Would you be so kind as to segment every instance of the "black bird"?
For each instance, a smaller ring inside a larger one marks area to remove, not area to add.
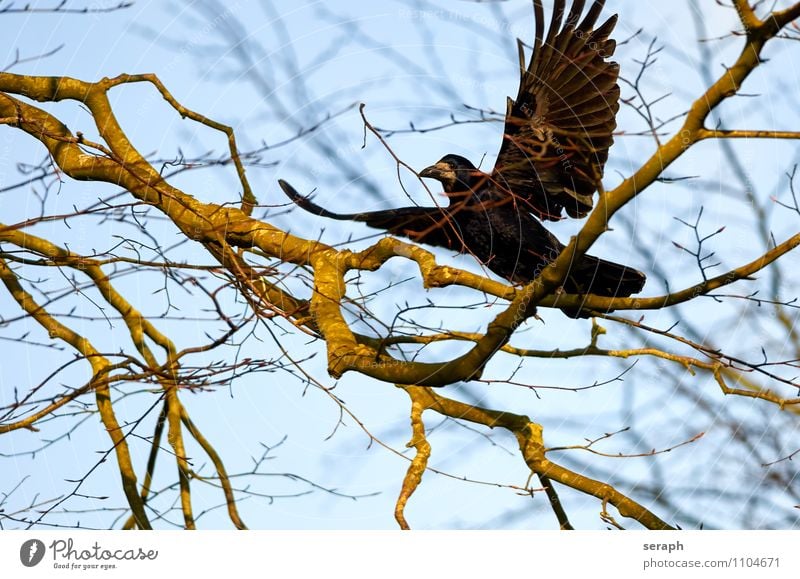
[[[617,19],[615,15],[594,29],[605,1],[595,0],[581,22],[585,0],[574,0],[563,27],[565,1],[556,0],[549,30],[545,38],[541,0],[534,0],[535,37],[530,61],[526,68],[523,44],[519,41],[521,80],[516,100],[508,99],[503,141],[492,174],[481,172],[468,159],[451,153],[418,174],[441,182],[450,202],[447,207],[409,207],[362,213],[340,214],[328,211],[301,195],[283,180],[278,183],[293,202],[309,212],[328,218],[365,222],[370,226],[423,243],[469,253],[497,274],[515,283],[525,283],[534,279],[544,267],[558,256],[564,246],[538,220],[560,220],[564,211],[571,217],[584,217],[593,206],[593,195],[600,185],[619,106],[618,65],[608,60],[614,53],[615,41],[609,38]],[[587,255],[572,264],[563,287],[566,292],[614,297],[629,296],[642,290],[646,275],[632,268]]]

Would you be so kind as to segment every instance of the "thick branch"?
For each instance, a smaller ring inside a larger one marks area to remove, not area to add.
[[[622,516],[634,519],[649,529],[673,529],[669,525],[643,506],[618,491],[611,486],[560,466],[547,459],[542,433],[542,427],[534,423],[526,416],[492,410],[446,398],[429,388],[408,387],[415,389],[415,398],[429,408],[449,417],[465,420],[492,428],[501,427],[511,431],[516,437],[524,459],[532,472],[598,498],[615,506]]]

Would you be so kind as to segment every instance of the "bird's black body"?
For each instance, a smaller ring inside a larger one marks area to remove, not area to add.
[[[484,186],[489,176],[480,172],[465,158],[455,155],[447,155],[438,165],[451,164],[457,176],[452,188],[445,182],[445,191],[456,201],[447,207],[410,207],[352,214],[339,214],[324,209],[300,194],[284,181],[280,181],[281,187],[294,203],[311,213],[331,219],[363,222],[373,227],[423,243],[470,254],[497,274],[513,282],[524,283],[532,281],[548,263],[554,261],[564,247],[530,212],[522,209],[511,198],[493,198],[491,189]],[[563,287],[567,293],[589,293],[606,297],[625,296],[640,292],[646,279],[643,273],[631,268],[587,255],[572,265]],[[435,166],[422,171],[420,175],[435,178]]]
[[[418,175],[439,180],[450,200],[448,207],[409,207],[362,213],[339,214],[328,211],[297,193],[288,183],[280,181],[283,191],[298,205],[312,213],[328,218],[356,221],[423,243],[470,254],[500,276],[518,284],[535,279],[543,267],[555,260],[564,246],[541,224],[540,219],[560,220],[564,211],[571,217],[583,217],[592,207],[592,196],[599,187],[616,123],[615,116],[619,107],[618,64],[609,61],[616,44],[609,36],[616,22],[615,16],[594,29],[605,0],[596,0],[581,22],[585,0],[574,0],[563,27],[565,0],[555,0],[550,29],[544,37],[542,0],[533,0],[537,31],[528,67],[520,44],[521,85],[516,100],[509,99],[502,145],[492,174],[481,172],[466,158],[450,154]],[[565,292],[613,297],[629,296],[642,290],[646,276],[635,269],[587,255],[572,264],[563,286]]]

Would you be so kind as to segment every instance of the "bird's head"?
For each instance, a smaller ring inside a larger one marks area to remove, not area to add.
[[[435,164],[424,169],[419,173],[420,177],[436,179],[442,183],[445,193],[462,192],[471,190],[485,175],[478,169],[467,159],[461,156],[453,154],[448,154],[441,159]]]

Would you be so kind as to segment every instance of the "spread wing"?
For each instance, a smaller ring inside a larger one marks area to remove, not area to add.
[[[615,14],[596,29],[594,27],[606,0],[595,0],[584,19],[580,20],[586,0],[574,0],[564,25],[565,0],[555,0],[549,31],[544,38],[544,20],[541,0],[533,0],[536,26],[535,40],[530,61],[526,68],[522,43],[518,41],[520,56],[521,82],[516,100],[508,99],[503,141],[492,176],[499,194],[513,195],[541,219],[559,220],[564,209],[570,217],[582,217],[592,209],[594,193],[600,184],[616,124],[615,116],[619,108],[618,64],[609,60],[617,45],[609,36],[618,20]]]
[[[463,251],[462,235],[447,209],[435,207],[408,207],[359,213],[343,214],[332,212],[316,204],[298,192],[287,181],[279,180],[279,185],[287,196],[297,205],[306,211],[319,216],[332,219],[363,222],[371,227],[385,230],[391,234],[406,237],[416,242]]]

